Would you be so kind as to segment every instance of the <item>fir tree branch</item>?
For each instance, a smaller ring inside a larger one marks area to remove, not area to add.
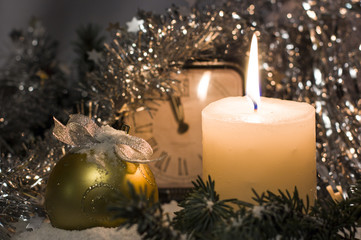
[[[101,34],[101,27],[97,25],[93,24],[86,24],[88,25],[81,26],[76,30],[77,40],[73,42],[74,51],[77,55],[76,63],[78,68],[79,80],[86,83],[85,78],[87,73],[94,71],[97,67],[96,63],[89,58],[89,52],[93,50],[100,52],[103,50],[106,37]]]
[[[292,194],[288,191],[275,193],[269,191],[259,194],[254,191],[256,204],[249,203],[233,199],[221,200],[215,189],[215,182],[209,176],[206,184],[200,177],[193,183],[194,187],[185,200],[179,204],[183,209],[175,213],[176,217],[172,220],[163,212],[160,203],[150,204],[147,198],[146,190],[137,193],[132,184],[129,184],[130,192],[130,197],[120,196],[116,204],[112,209],[116,217],[125,219],[123,226],[128,227],[137,224],[138,233],[145,239],[205,239],[210,240],[259,239],[325,239],[329,240],[350,239],[355,239],[357,223],[360,219],[361,213],[361,181],[349,193],[350,198],[340,202],[335,202],[330,199],[317,199],[312,207],[308,199],[304,200],[300,197],[296,188]]]
[[[117,201],[108,209],[114,214],[114,218],[119,218],[124,219],[124,223],[119,227],[124,227],[129,228],[134,225],[137,225],[137,232],[141,235],[143,239],[166,240],[172,239],[176,240],[181,238],[181,233],[173,229],[169,215],[164,213],[159,202],[155,203],[150,202],[149,199],[153,199],[154,191],[149,198],[146,187],[143,191],[142,187],[138,193],[132,184],[128,182],[130,192],[129,197],[120,193],[117,197]]]
[[[199,176],[195,183],[193,181],[194,189],[189,194],[187,198],[178,205],[184,209],[175,213],[174,226],[184,233],[191,233],[197,238],[203,236],[203,238],[211,238],[212,229],[221,222],[222,222],[231,217],[233,211],[230,203],[236,201],[235,199],[221,200],[215,190],[215,183],[209,175],[206,185]]]

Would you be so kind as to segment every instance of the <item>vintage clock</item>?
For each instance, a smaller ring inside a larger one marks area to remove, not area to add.
[[[183,188],[192,187],[191,181],[196,179],[198,175],[202,175],[202,151],[201,128],[201,112],[204,107],[215,100],[229,96],[236,96],[243,95],[243,77],[242,72],[237,65],[226,63],[206,63],[203,62],[190,65],[177,77],[183,84],[183,91],[180,97],[170,96],[168,100],[161,101],[157,101],[157,110],[150,115],[146,110],[135,114],[133,120],[129,119],[128,122],[132,126],[130,134],[141,137],[148,141],[153,148],[155,158],[161,155],[168,154],[164,160],[150,164],[150,166],[156,178],[157,183],[160,189],[167,188]]]

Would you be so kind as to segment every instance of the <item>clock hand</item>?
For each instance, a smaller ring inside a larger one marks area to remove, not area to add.
[[[182,134],[188,131],[189,126],[188,124],[184,122],[184,113],[183,106],[181,102],[181,98],[177,96],[175,96],[169,95],[169,98],[172,110],[173,110],[173,113],[178,124],[178,130],[177,130],[179,134]]]

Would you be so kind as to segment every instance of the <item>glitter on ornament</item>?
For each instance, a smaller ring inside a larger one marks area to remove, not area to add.
[[[79,230],[97,226],[112,227],[120,226],[124,219],[114,219],[108,208],[116,198],[116,194],[130,197],[129,183],[133,184],[135,191],[139,192],[147,190],[147,201],[152,202],[158,201],[158,189],[152,173],[147,164],[153,152],[149,144],[144,140],[107,126],[98,127],[91,119],[83,115],[71,115],[66,127],[55,119],[55,126],[53,132],[56,138],[65,143],[75,147],[59,160],[51,172],[48,179],[45,196],[45,207],[51,223],[54,227],[71,230]]]

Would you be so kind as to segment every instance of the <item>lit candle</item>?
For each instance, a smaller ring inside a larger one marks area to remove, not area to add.
[[[208,105],[202,112],[203,169],[203,176],[205,180],[209,174],[216,183],[216,190],[220,195],[222,199],[229,198],[236,198],[249,202],[253,196],[252,187],[259,193],[269,190],[276,193],[279,189],[283,191],[287,190],[292,194],[296,185],[302,199],[309,195],[311,202],[316,198],[316,168],[315,145],[315,110],[310,104],[291,101],[260,97],[258,80],[257,40],[255,35],[252,40],[246,87],[247,97],[230,97],[219,100]]]

